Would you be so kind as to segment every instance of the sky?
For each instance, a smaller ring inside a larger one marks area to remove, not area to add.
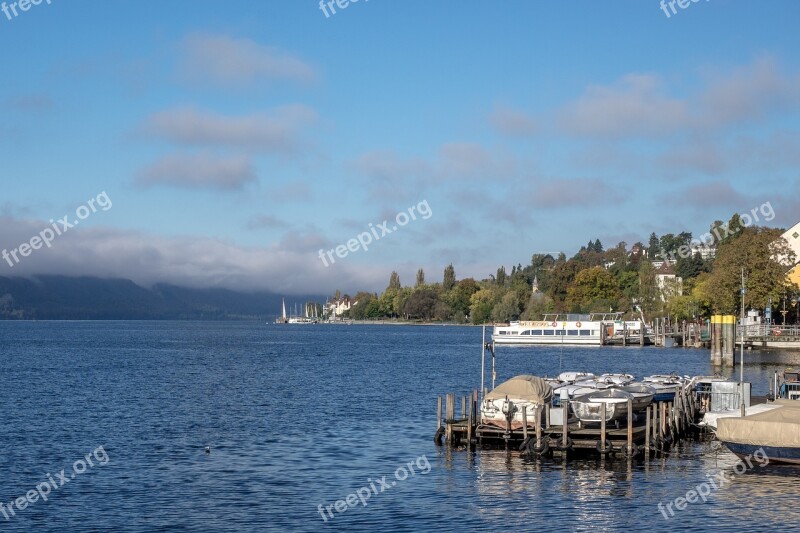
[[[451,0],[364,0],[321,7],[319,1],[157,1],[43,0],[37,4],[0,13],[0,250],[17,251],[0,262],[0,276],[55,274],[127,278],[146,286],[158,282],[293,294],[384,289],[393,269],[407,285],[422,267],[429,282],[441,281],[443,268],[452,262],[458,278],[486,278],[500,266],[529,265],[532,253],[575,253],[585,242],[599,238],[606,247],[647,241],[650,233],[706,232],[711,222],[769,204],[774,217],[756,222],[773,227],[792,227],[800,218],[800,1],[686,0],[686,8],[657,0],[468,2]]]

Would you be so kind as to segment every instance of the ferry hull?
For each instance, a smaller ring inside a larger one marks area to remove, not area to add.
[[[562,336],[533,338],[524,336],[502,335],[493,335],[492,339],[495,344],[518,345],[590,345],[601,346],[600,338],[585,337],[571,338],[565,335],[562,342]]]

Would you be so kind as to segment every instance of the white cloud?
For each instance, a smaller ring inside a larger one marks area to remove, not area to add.
[[[212,188],[224,190],[240,189],[247,184],[257,179],[256,173],[248,159],[242,156],[222,157],[201,153],[199,154],[174,154],[163,157],[140,172],[135,179],[136,184],[145,187],[160,185],[169,185],[187,188]]]
[[[53,240],[51,248],[40,248],[11,268],[6,261],[0,261],[0,276],[26,276],[47,274],[125,278],[144,286],[162,282],[191,287],[219,287],[245,291],[266,290],[286,294],[328,293],[338,287],[346,290],[386,286],[387,267],[340,261],[326,268],[318,258],[318,250],[328,242],[322,235],[312,230],[304,233],[288,232],[277,242],[265,247],[244,247],[229,241],[197,236],[166,237],[142,232],[94,227],[72,229]],[[9,250],[30,239],[50,224],[43,221],[0,216],[0,242]]]
[[[249,39],[238,39],[223,35],[192,34],[186,37],[182,43],[179,70],[185,79],[191,82],[227,86],[245,86],[261,81],[283,80],[306,83],[315,79],[316,75],[313,67],[300,58],[277,48],[264,46]]]
[[[254,152],[287,154],[295,151],[301,143],[299,136],[301,129],[317,120],[317,113],[312,109],[303,105],[292,105],[278,108],[269,113],[265,113],[237,116],[229,116],[188,108],[179,108],[156,113],[147,118],[141,129],[144,134],[175,143],[185,145],[235,148]]]
[[[504,106],[496,106],[489,116],[490,123],[497,132],[510,137],[529,137],[535,135],[537,131],[537,123],[534,118],[522,111]]]

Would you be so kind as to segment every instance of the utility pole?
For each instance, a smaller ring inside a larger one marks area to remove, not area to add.
[[[741,417],[744,417],[746,411],[744,397],[743,365],[744,355],[745,331],[745,297],[746,291],[744,274],[744,270],[742,267],[741,308],[741,319],[740,326],[741,332],[740,355],[740,382],[739,386],[740,398],[740,413]]]

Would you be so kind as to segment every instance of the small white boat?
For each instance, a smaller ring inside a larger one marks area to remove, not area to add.
[[[633,382],[616,388],[630,394],[633,396],[633,402],[632,406],[633,412],[639,412],[644,410],[653,401],[656,391],[649,385],[642,383]]]
[[[553,393],[552,387],[542,378],[530,375],[518,375],[501,384],[486,395],[481,405],[480,423],[515,430],[523,427],[522,407],[526,407],[526,415],[528,426],[535,426],[535,407],[540,406],[540,422],[544,412],[543,407],[551,400]]]
[[[688,382],[687,378],[675,375],[674,373],[669,375],[654,375],[646,377],[642,379],[643,383],[653,388],[655,391],[654,401],[658,402],[665,401],[673,401],[676,395]]]
[[[599,379],[603,379],[607,381],[607,382],[611,382],[617,385],[623,385],[634,381],[634,376],[627,374],[620,374],[608,373],[606,374],[602,374]]]
[[[563,382],[569,384],[574,383],[577,381],[582,381],[596,378],[595,374],[587,372],[579,372],[569,371],[567,372],[563,372],[559,374],[558,379]]]
[[[595,423],[603,421],[603,408],[605,405],[605,421],[608,422],[618,420],[626,416],[628,411],[628,400],[633,400],[633,395],[617,388],[604,389],[577,396],[569,402],[575,415],[582,423]]]

